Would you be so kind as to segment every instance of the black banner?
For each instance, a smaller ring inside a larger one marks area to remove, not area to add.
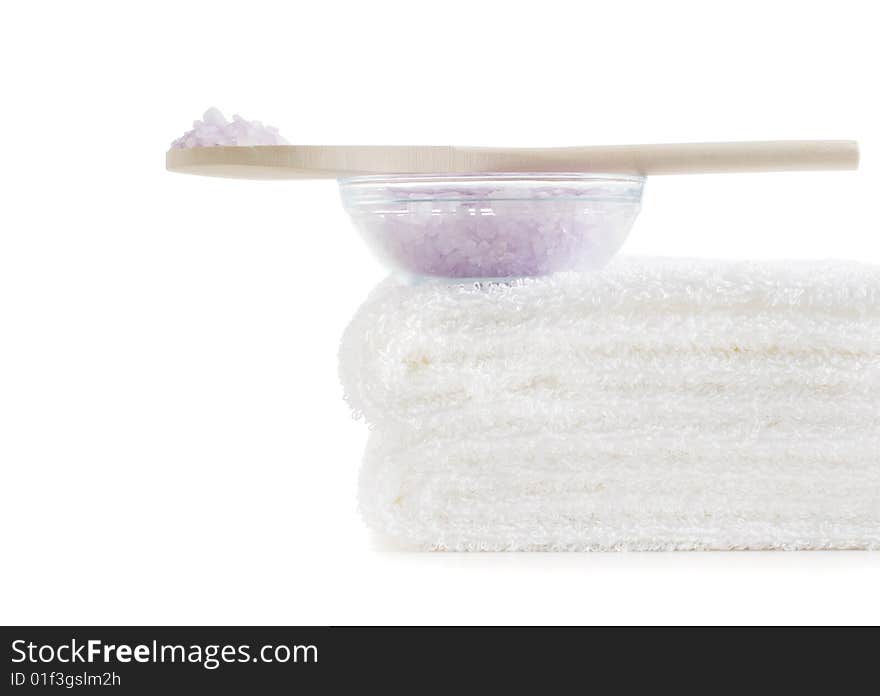
[[[846,650],[846,671],[832,668],[836,652],[827,641],[806,648],[801,640],[784,640],[768,631],[762,637],[727,643],[709,639],[700,631],[680,632],[674,638],[659,629],[637,631],[566,628],[451,628],[241,627],[0,627],[5,658],[0,693],[104,691],[109,694],[159,694],[227,692],[250,694],[293,692],[302,689],[318,689],[307,693],[339,692],[358,684],[396,693],[418,693],[425,687],[469,691],[478,683],[494,686],[509,684],[543,693],[550,687],[587,689],[599,678],[612,678],[620,688],[679,688],[700,683],[706,673],[722,677],[728,689],[739,682],[746,689],[760,673],[762,685],[769,686],[774,673],[792,686],[791,667],[806,668],[813,686],[841,686],[858,678],[852,665],[874,666],[873,642]],[[829,667],[826,679],[813,668],[820,664]]]

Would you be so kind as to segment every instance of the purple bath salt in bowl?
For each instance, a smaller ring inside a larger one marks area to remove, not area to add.
[[[605,265],[623,244],[640,209],[644,177],[627,175],[507,173],[503,174],[363,176],[339,180],[344,206],[372,250],[393,269],[408,276],[453,279],[500,279],[543,275],[566,270],[595,270]]]

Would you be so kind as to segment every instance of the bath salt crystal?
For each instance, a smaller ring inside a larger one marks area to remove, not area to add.
[[[232,116],[232,121],[228,121],[219,109],[212,107],[205,112],[201,120],[196,120],[193,124],[193,128],[172,143],[171,148],[211,147],[216,146],[242,146],[287,145],[288,141],[281,136],[277,128],[263,124],[259,121],[248,121],[237,114]]]

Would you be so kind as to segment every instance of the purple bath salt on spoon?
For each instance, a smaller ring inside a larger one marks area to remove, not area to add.
[[[281,136],[277,128],[263,124],[259,121],[249,121],[235,113],[229,122],[218,108],[211,107],[204,114],[201,120],[194,121],[192,129],[171,143],[172,149],[182,149],[202,147],[231,146],[258,146],[289,145],[288,141]]]

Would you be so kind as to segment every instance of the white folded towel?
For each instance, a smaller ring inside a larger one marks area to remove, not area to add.
[[[374,428],[361,479],[361,507],[370,526],[403,541],[438,549],[880,548],[880,268],[848,263],[717,263],[688,260],[618,260],[603,272],[483,285],[403,285],[390,280],[378,288],[357,314],[343,340],[340,370],[348,401]]]

